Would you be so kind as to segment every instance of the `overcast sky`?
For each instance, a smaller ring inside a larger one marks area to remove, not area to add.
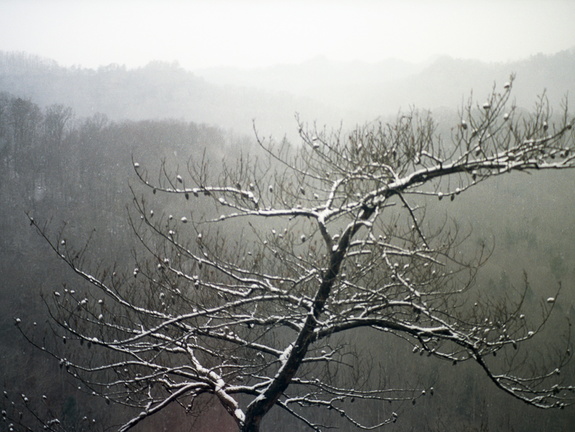
[[[281,63],[298,63],[320,55],[335,60],[362,60],[374,62],[392,57],[414,62],[424,61],[435,55],[445,54],[458,58],[473,58],[488,61],[504,61],[525,58],[538,53],[551,54],[575,46],[575,0],[333,0],[329,1],[297,0],[189,0],[113,0],[0,0],[0,51],[24,51],[53,59],[63,66],[76,65],[91,67],[116,63],[132,67],[142,66],[153,60],[177,61],[187,69],[226,65],[245,67],[265,66]]]

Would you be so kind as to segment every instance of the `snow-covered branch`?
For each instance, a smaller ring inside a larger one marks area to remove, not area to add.
[[[483,105],[468,104],[451,127],[451,139],[445,142],[429,114],[414,112],[400,115],[394,122],[369,124],[346,133],[339,129],[331,134],[299,124],[301,143],[293,147],[256,138],[264,150],[262,159],[243,159],[213,175],[206,161],[190,162],[187,173],[172,172],[162,165],[157,181],[135,160],[135,173],[150,193],[149,201],[134,194],[134,211],[128,220],[139,243],[135,266],[121,273],[88,270],[83,256],[31,220],[56,253],[88,286],[54,294],[51,308],[56,338],[97,347],[98,356],[66,355],[61,345],[43,347],[99,395],[142,410],[120,430],[126,430],[174,402],[187,407],[203,395],[214,396],[243,432],[255,432],[274,405],[315,431],[324,430],[320,421],[303,408],[327,409],[357,429],[370,430],[398,420],[394,411],[377,422],[360,420],[348,404],[356,401],[413,401],[425,393],[408,387],[390,387],[383,381],[347,382],[343,375],[321,375],[328,366],[348,367],[344,355],[362,355],[353,335],[363,332],[394,336],[417,352],[452,362],[475,361],[496,385],[513,396],[537,407],[561,407],[573,401],[573,386],[556,384],[552,372],[523,377],[490,358],[501,352],[514,352],[533,339],[542,327],[527,324],[522,311],[524,297],[508,299],[506,307],[479,300],[469,308],[462,299],[472,291],[478,270],[489,254],[479,246],[476,257],[464,258],[456,252],[466,235],[446,223],[435,229],[430,228],[424,211],[429,197],[454,199],[481,182],[506,173],[575,168],[575,152],[572,122],[567,116],[551,117],[543,101],[531,117],[521,117],[510,101],[512,81],[500,91],[496,88]],[[183,197],[185,215],[163,208],[153,200],[163,194]],[[549,318],[551,307],[543,312],[540,326]]]

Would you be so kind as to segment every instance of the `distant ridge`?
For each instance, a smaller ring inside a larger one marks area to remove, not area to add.
[[[513,72],[517,75],[516,86],[514,95],[518,103],[531,106],[536,96],[545,90],[552,103],[557,105],[567,93],[572,94],[575,89],[575,48],[552,55],[537,54],[521,61],[488,63],[477,60],[457,59],[447,56],[435,56],[426,62],[415,64],[393,59],[377,63],[353,62],[334,62],[321,57],[300,64],[245,70],[230,68],[218,68],[199,70],[195,72],[210,82],[247,86],[257,88],[287,91],[299,96],[303,95],[349,112],[358,112],[366,118],[394,113],[401,108],[406,109],[412,106],[431,109],[438,107],[457,108],[472,92],[479,98],[490,91],[495,82],[504,83]]]
[[[294,114],[298,112],[302,120],[335,126],[342,120],[348,124],[367,121],[414,107],[425,109],[447,108],[456,109],[473,93],[478,100],[490,91],[494,83],[503,84],[512,72],[517,74],[514,96],[518,104],[531,108],[538,95],[546,89],[551,104],[559,104],[566,93],[575,98],[575,48],[552,55],[537,54],[521,61],[505,63],[491,63],[440,56],[422,64],[414,64],[395,59],[376,63],[331,61],[321,56],[300,64],[251,69],[217,68],[187,71],[176,63],[151,62],[144,67],[132,69],[113,64],[95,69],[76,67],[67,68],[59,66],[55,61],[25,53],[0,52],[0,91],[31,99],[41,105],[59,103],[71,106],[78,116],[88,116],[97,112],[104,113],[112,119],[174,118],[217,125],[244,133],[251,133],[253,119],[263,132],[281,136],[295,130]]]

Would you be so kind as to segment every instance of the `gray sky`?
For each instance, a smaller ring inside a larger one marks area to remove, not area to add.
[[[320,55],[336,60],[362,60],[374,62],[392,57],[415,62],[424,61],[437,54],[445,54],[460,58],[473,58],[488,61],[503,61],[521,59],[540,52],[550,54],[575,46],[575,0],[333,0],[329,1],[297,0],[179,0],[0,0],[0,51],[23,51],[51,58],[63,66],[76,65],[90,67],[118,63],[132,67],[143,66],[152,60],[177,61],[187,69],[226,65],[245,67],[264,66],[282,63],[298,63]]]

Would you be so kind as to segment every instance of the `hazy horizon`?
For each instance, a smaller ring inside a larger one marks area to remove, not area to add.
[[[428,2],[422,0],[388,1],[363,0],[357,1],[268,1],[254,0],[233,2],[229,0],[193,1],[170,0],[161,2],[151,0],[114,2],[103,0],[98,2],[61,0],[42,2],[35,0],[4,0],[0,6],[0,51],[23,52],[54,60],[63,67],[75,66],[94,68],[116,63],[131,68],[144,66],[152,61],[176,62],[186,69],[193,70],[225,66],[247,69],[285,64],[299,64],[322,56],[333,61],[357,61],[377,63],[391,58],[417,64],[444,55],[461,59],[472,59],[488,62],[503,62],[519,60],[541,53],[551,55],[575,46],[575,37],[569,23],[575,13],[575,2],[564,0],[551,0],[544,2],[534,0],[472,1],[443,0]]]

